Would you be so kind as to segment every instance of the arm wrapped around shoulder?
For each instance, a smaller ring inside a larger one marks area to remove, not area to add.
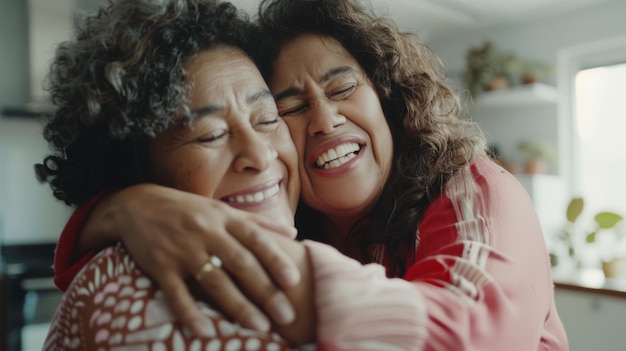
[[[358,262],[346,257],[330,246],[311,241],[305,241],[314,271],[316,303],[318,314],[318,346],[320,350],[421,350],[427,333],[425,326],[427,319],[426,308],[421,294],[413,284],[401,279],[390,279],[386,277],[384,267],[377,264],[362,265]]]

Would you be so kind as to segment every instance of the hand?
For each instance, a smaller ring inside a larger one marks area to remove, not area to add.
[[[206,274],[199,281],[209,298],[228,315],[245,327],[263,331],[269,330],[270,322],[259,308],[266,312],[277,325],[290,324],[294,318],[293,308],[281,289],[297,284],[301,274],[296,266],[272,239],[271,235],[295,236],[295,228],[276,224],[262,216],[234,209],[219,201],[169,188],[148,184],[143,184],[124,189],[105,199],[94,209],[81,235],[81,241],[102,241],[102,237],[114,238],[119,235],[137,264],[160,286],[173,313],[197,335],[203,335],[206,320],[198,311],[194,301],[185,283],[185,279],[195,275],[208,260],[210,254],[219,257],[223,263],[221,267]],[[231,277],[239,284],[232,282]]]

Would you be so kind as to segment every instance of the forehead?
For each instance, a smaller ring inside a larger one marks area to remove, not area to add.
[[[188,77],[187,79],[191,86],[191,93],[192,105],[194,99],[200,95],[204,98],[207,96],[218,96],[227,93],[240,91],[244,93],[251,90],[267,89],[267,86],[255,64],[252,61],[243,51],[235,47],[229,46],[219,46],[198,53],[186,66]]]
[[[311,76],[317,81],[323,80],[325,75],[332,69],[339,66],[352,66],[362,72],[362,70],[357,60],[335,39],[331,37],[312,33],[306,33],[300,35],[283,45],[279,54],[274,62],[274,73],[271,80],[272,85],[277,84],[286,83],[287,81],[298,80],[304,75]]]

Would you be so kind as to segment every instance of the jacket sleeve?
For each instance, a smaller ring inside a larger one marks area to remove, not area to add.
[[[96,205],[109,191],[103,191],[93,197],[87,202],[76,209],[69,219],[64,228],[59,239],[55,250],[54,263],[53,267],[54,271],[54,282],[58,289],[65,292],[72,281],[77,274],[89,261],[94,256],[96,252],[89,252],[84,256],[74,260],[73,252],[74,252],[78,238],[85,224],[90,213]]]
[[[530,198],[514,177],[485,159],[460,172],[446,186],[444,191],[428,208],[418,229],[418,241],[414,263],[410,264],[403,280],[385,278],[382,267],[377,265],[344,264],[345,258],[335,257],[329,264],[330,253],[318,254],[311,250],[311,260],[315,273],[319,324],[318,337],[320,349],[333,350],[482,350],[568,350],[567,338],[555,308],[549,259],[541,229]]]

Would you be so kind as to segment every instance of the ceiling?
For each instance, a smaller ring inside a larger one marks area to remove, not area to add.
[[[446,31],[481,27],[506,22],[521,21],[560,14],[587,6],[595,5],[608,0],[362,0],[362,2],[370,1],[373,7],[377,12],[388,13],[404,30],[416,31],[423,37],[432,37]],[[256,8],[261,0],[229,0],[236,5],[252,14],[256,14]]]

